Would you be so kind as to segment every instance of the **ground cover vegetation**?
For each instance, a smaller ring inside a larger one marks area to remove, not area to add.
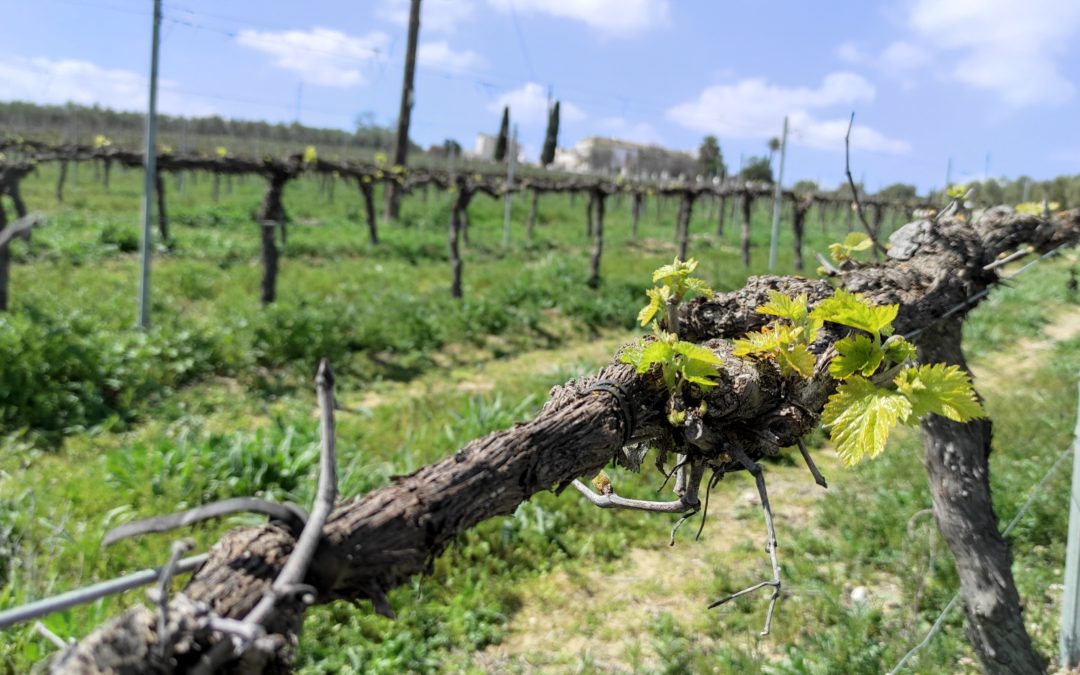
[[[284,200],[292,218],[277,302],[264,310],[256,301],[259,241],[250,217],[262,194],[262,181],[234,179],[213,202],[209,178],[191,182],[169,196],[174,240],[155,259],[152,331],[134,331],[139,176],[120,173],[105,192],[84,165],[61,206],[54,200],[55,169],[45,166],[22,184],[26,201],[49,215],[49,225],[14,247],[12,310],[0,318],[0,609],[131,569],[160,565],[168,554],[168,537],[150,537],[101,550],[103,532],[120,522],[239,494],[310,503],[318,448],[310,380],[319,357],[329,357],[339,374],[341,492],[357,496],[457,449],[469,440],[532,416],[552,386],[605,363],[616,346],[634,337],[649,273],[671,260],[677,203],[649,204],[636,241],[630,238],[630,200],[608,202],[608,255],[600,288],[587,286],[589,242],[583,235],[584,198],[543,197],[534,241],[526,243],[519,224],[509,247],[501,245],[502,203],[478,197],[471,208],[468,290],[463,300],[448,299],[445,242],[451,196],[437,191],[405,197],[400,224],[386,225],[378,248],[366,243],[357,191],[301,179],[288,186]],[[575,494],[541,494],[508,518],[485,523],[462,537],[426,578],[391,593],[397,622],[343,603],[313,609],[302,637],[301,672],[383,672],[528,668],[538,660],[555,669],[589,668],[676,672],[773,668],[776,672],[882,672],[926,629],[956,588],[955,571],[929,519],[917,517],[930,503],[917,435],[900,429],[882,456],[849,470],[829,462],[830,491],[806,506],[802,528],[779,526],[787,586],[772,637],[759,641],[760,606],[750,600],[707,614],[706,601],[761,575],[757,510],[745,508],[748,536],[709,561],[709,580],[689,607],[634,609],[648,617],[632,635],[611,635],[617,612],[600,599],[565,609],[565,622],[589,638],[579,650],[550,644],[543,654],[495,652],[533,602],[551,592],[559,573],[582,579],[594,570],[624,570],[635,551],[666,545],[670,523],[654,516],[587,509]],[[1070,440],[1080,342],[1066,331],[1050,342],[1042,333],[1067,313],[1067,263],[1056,263],[992,294],[965,325],[965,348],[989,374],[981,391],[996,426],[993,478],[998,515],[1009,518],[1052,457]],[[1067,510],[1060,509],[1068,484],[1063,472],[1012,535],[1016,574],[1032,635],[1043,654],[1054,651]],[[744,282],[735,227],[717,237],[715,211],[699,203],[690,226],[698,275],[719,292]],[[973,668],[957,614],[914,666],[918,673]],[[52,616],[44,623],[62,637],[77,637],[141,597],[132,593]],[[0,669],[22,673],[53,648],[25,628],[0,643]],[[813,220],[805,235],[807,250],[825,251],[848,233],[844,223],[833,221],[825,232]],[[760,199],[753,226],[754,272],[763,272],[769,213]],[[245,518],[195,527],[189,535],[203,548]],[[649,498],[656,487],[614,469],[612,477],[629,497]],[[990,376],[1003,357],[1027,359],[1016,377],[1003,382]],[[734,477],[717,487],[716,503],[730,502],[751,484]],[[672,567],[695,549],[689,542],[663,552]],[[790,233],[784,232],[779,270],[791,270]],[[852,602],[854,586],[870,587],[870,603]],[[529,200],[515,199],[515,223],[524,222]],[[780,460],[768,472],[796,471]]]

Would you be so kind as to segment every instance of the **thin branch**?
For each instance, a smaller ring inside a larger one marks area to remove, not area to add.
[[[712,490],[719,481],[725,475],[720,470],[714,469],[712,476],[706,486],[704,505],[701,522],[694,540],[699,540],[704,528],[708,513],[709,499]]]
[[[145,534],[165,532],[209,519],[245,512],[267,515],[272,519],[286,523],[293,530],[297,533],[301,531],[308,519],[308,514],[295,504],[281,504],[255,498],[243,497],[227,499],[207,504],[179,513],[155,517],[129,522],[110,530],[103,539],[102,545],[107,546],[121,540]]]
[[[766,548],[770,555],[773,574],[773,578],[758,583],[712,603],[707,607],[710,609],[724,604],[734,599],[770,585],[774,590],[769,602],[764,629],[760,635],[767,636],[771,630],[771,624],[776,603],[779,598],[782,584],[780,576],[780,569],[776,553],[777,545],[772,513],[761,465],[751,460],[742,449],[735,447],[732,452],[736,459],[754,476],[761,501],[768,537]]]
[[[46,639],[59,649],[64,650],[70,645],[49,629],[42,623],[39,621],[35,623],[34,631]]]
[[[41,214],[33,213],[20,218],[0,232],[0,248],[4,247],[13,239],[21,234],[41,225],[45,223],[45,218]]]
[[[167,657],[172,651],[172,641],[168,633],[168,597],[171,584],[182,555],[193,547],[193,543],[187,540],[173,542],[171,549],[170,559],[162,570],[159,580],[159,586],[153,594],[157,596],[153,600],[159,605],[158,621],[159,649],[161,654]]]
[[[870,225],[866,219],[855,183],[852,174],[850,166],[850,137],[855,113],[852,111],[845,137],[845,170],[848,181],[851,188],[857,215],[865,231],[874,245],[876,251],[886,253],[886,248],[877,240],[877,234]]]
[[[1031,254],[1032,250],[1030,247],[1026,246],[1008,256],[995,261],[986,265],[982,268],[985,272],[1007,264]]]
[[[826,276],[834,277],[841,276],[841,271],[837,268],[819,252],[815,252],[815,255],[825,272]]]
[[[818,469],[808,451],[802,438],[800,438],[797,443],[801,454],[808,468],[812,474],[816,483],[825,489],[828,488],[827,482]]]
[[[613,492],[609,494],[598,494],[579,480],[575,479],[571,484],[589,500],[593,505],[603,509],[610,509],[614,508],[638,510],[661,513],[683,513],[693,508],[693,504],[688,501],[685,496],[673,501],[654,501],[625,498],[618,495]]]
[[[298,587],[314,602],[314,590],[301,584],[307,572],[319,543],[323,536],[322,530],[333,508],[337,495],[337,482],[334,407],[334,377],[328,361],[324,358],[320,363],[316,378],[316,391],[321,414],[321,448],[320,471],[315,504],[291,554],[269,590],[252,610],[244,617],[243,622],[252,625],[261,625],[273,610],[281,598],[296,592]],[[228,659],[234,643],[229,640],[222,640],[211,649],[194,670],[199,673],[212,673]]]

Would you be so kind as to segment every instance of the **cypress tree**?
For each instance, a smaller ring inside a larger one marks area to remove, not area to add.
[[[541,164],[546,167],[550,165],[554,160],[559,127],[560,103],[556,101],[550,111],[548,125],[541,157]]]
[[[504,106],[502,118],[494,152],[494,161],[501,162],[506,158],[508,142],[509,122],[509,110],[508,106]]]

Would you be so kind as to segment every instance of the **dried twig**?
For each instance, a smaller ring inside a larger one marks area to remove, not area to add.
[[[162,570],[159,580],[159,586],[151,591],[152,601],[159,605],[158,622],[158,632],[159,638],[158,647],[162,655],[166,656],[171,653],[173,644],[168,632],[168,597],[171,584],[182,555],[193,547],[193,543],[189,539],[173,542],[169,560]]]
[[[307,522],[297,541],[294,549],[269,590],[252,610],[243,618],[244,623],[254,626],[262,625],[280,600],[284,597],[301,591],[309,601],[314,602],[314,589],[301,585],[322,537],[323,528],[337,498],[337,482],[335,436],[333,376],[328,360],[322,359],[316,377],[316,389],[321,415],[321,447],[320,472],[315,503]],[[200,673],[212,673],[227,660],[234,645],[231,640],[222,640],[203,658],[193,672]],[[247,643],[241,642],[241,651]]]
[[[877,240],[877,234],[866,219],[855,183],[852,174],[850,166],[850,137],[855,113],[852,111],[845,137],[845,171],[852,193],[857,215],[865,231],[874,245],[876,252],[885,253],[887,249]]]
[[[165,532],[209,519],[245,512],[264,514],[275,520],[285,523],[296,533],[301,532],[308,519],[307,513],[297,505],[289,503],[283,504],[255,498],[244,497],[227,499],[200,506],[183,512],[129,522],[110,530],[103,539],[102,544],[107,546],[121,540],[145,534]]]
[[[34,631],[46,639],[59,649],[64,650],[70,645],[49,629],[42,623],[39,621],[34,624]]]
[[[841,271],[830,262],[819,252],[815,252],[816,257],[824,270],[826,276],[832,277],[841,276]]]
[[[732,448],[731,452],[744,468],[754,476],[757,486],[764,514],[768,537],[766,548],[770,555],[773,573],[773,579],[760,582],[714,602],[709,605],[709,609],[722,605],[732,600],[770,585],[774,589],[770,600],[764,628],[760,635],[767,636],[771,630],[771,623],[776,603],[780,595],[782,585],[779,566],[776,552],[777,544],[772,514],[761,465],[753,461],[739,448]]]
[[[1007,264],[1014,261],[1030,255],[1033,251],[1032,247],[1026,246],[1012,254],[988,264],[981,269],[988,271]]]
[[[798,446],[801,454],[808,468],[812,474],[817,484],[826,489],[828,488],[827,482],[818,469],[807,449],[802,438],[798,439]]]
[[[12,239],[45,223],[45,219],[43,215],[37,213],[33,213],[22,217],[0,231],[0,248],[6,246]]]

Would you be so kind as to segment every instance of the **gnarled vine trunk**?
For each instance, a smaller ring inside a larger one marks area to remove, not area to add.
[[[1020,602],[1012,573],[1009,546],[1002,536],[992,502],[989,478],[989,458],[991,451],[992,424],[988,419],[961,424],[932,414],[922,424],[926,467],[933,503],[933,512],[943,537],[954,557],[964,600],[967,636],[980,660],[983,672],[1005,675],[1034,675],[1045,672],[1045,662],[1034,649],[1024,625]],[[921,335],[916,342],[921,362],[954,364],[968,370],[961,346],[961,320],[947,321]]]
[[[748,269],[750,265],[751,233],[751,223],[752,207],[753,201],[749,193],[745,193],[741,196],[742,218],[741,245],[741,252],[744,268]]]
[[[604,218],[605,212],[605,194],[599,189],[595,189],[592,193],[591,200],[594,205],[595,212],[593,249],[590,262],[590,276],[587,284],[594,289],[600,286],[600,265],[603,248]]]
[[[275,228],[284,226],[286,215],[282,202],[282,194],[286,183],[290,177],[286,172],[275,172],[270,175],[268,187],[257,216],[261,234],[261,254],[264,270],[261,285],[261,301],[264,306],[276,300],[276,283],[279,265],[279,253],[275,239]]]
[[[373,245],[378,245],[379,241],[373,190],[373,185],[369,182],[359,179],[359,186],[364,203],[369,233],[369,242]]]

